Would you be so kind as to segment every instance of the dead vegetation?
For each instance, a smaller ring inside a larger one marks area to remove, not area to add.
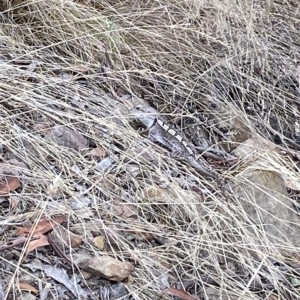
[[[0,102],[1,113],[0,254],[0,299],[126,299],[277,299],[299,299],[299,219],[297,210],[299,188],[299,105],[300,7],[297,1],[220,1],[216,0],[118,1],[56,1],[1,1]],[[138,100],[147,102],[198,145],[207,139],[214,148],[219,145],[238,156],[240,161],[233,166],[215,165],[216,170],[232,184],[232,193],[222,190],[211,180],[202,178],[190,167],[170,158],[166,150],[146,140],[127,110]]]

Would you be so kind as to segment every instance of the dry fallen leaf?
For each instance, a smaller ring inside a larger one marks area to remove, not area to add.
[[[43,246],[49,245],[48,239],[47,236],[46,236],[41,233],[38,233],[32,236],[35,238],[39,238],[29,243],[25,253],[24,258],[32,251],[37,248]]]
[[[113,213],[118,216],[125,218],[125,219],[128,218],[139,215],[138,214],[138,210],[137,206],[132,204],[119,202],[117,201],[113,201]]]
[[[87,299],[89,295],[89,293],[82,289],[82,287],[73,280],[75,279],[69,278],[69,277],[66,270],[65,269],[56,267],[57,266],[45,265],[38,260],[34,260],[30,263],[25,265],[29,268],[35,273],[36,269],[41,270],[49,277],[53,278],[53,279],[62,284],[69,290],[71,291],[76,298],[77,299]]]
[[[80,73],[89,71],[91,68],[89,66],[85,65],[72,65],[74,66],[70,66],[66,68],[65,69],[65,70],[73,72],[77,72]]]
[[[288,243],[294,247],[300,247],[299,230],[299,215],[295,208],[293,203],[289,197],[284,181],[280,175],[276,172],[265,170],[258,170],[251,167],[244,171],[236,177],[237,183],[233,190],[239,201],[240,210],[244,213],[265,232],[268,241],[274,243],[278,241],[282,243]]]
[[[93,241],[93,245],[98,248],[98,249],[103,250],[105,245],[105,240],[104,236],[98,236],[94,238]]]
[[[40,293],[39,292],[37,289],[28,283],[22,282],[21,281],[18,285],[21,290],[24,290],[32,292],[36,294]]]
[[[95,148],[91,150],[87,153],[88,156],[93,157],[98,157],[102,158],[105,157],[106,153],[106,151],[100,147],[96,147],[98,148]]]
[[[45,137],[46,140],[55,142],[56,143],[61,146],[71,148],[75,150],[80,151],[88,147],[88,141],[79,133],[67,127],[63,126],[55,126]]]
[[[45,135],[49,133],[51,129],[49,123],[45,122],[38,122],[33,125],[35,130],[40,133],[45,134]]]
[[[190,295],[186,292],[182,290],[175,289],[175,288],[170,287],[165,289],[161,292],[164,294],[175,296],[180,298],[184,300],[198,300],[198,298],[195,298]]]
[[[16,235],[18,236],[24,234],[28,234],[32,232],[33,229],[33,234],[39,233],[43,234],[53,229],[53,227],[57,225],[57,224],[61,224],[67,218],[64,216],[60,216],[62,217],[58,217],[52,220],[44,220],[38,223],[36,226],[34,225],[30,227],[21,227],[17,228],[17,230],[15,234]]]
[[[19,178],[11,176],[7,176],[4,182],[0,183],[0,196],[6,196],[9,192],[14,190],[20,187],[21,187],[21,183],[19,179]]]
[[[53,230],[50,234],[50,236],[56,245],[61,249],[68,248],[71,246],[73,249],[78,247],[82,243],[83,237],[75,234],[70,231],[62,226],[58,224]]]

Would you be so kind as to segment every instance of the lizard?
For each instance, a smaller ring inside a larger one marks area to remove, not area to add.
[[[146,131],[148,131],[148,138],[152,141],[157,142],[168,149],[171,153],[171,157],[184,160],[203,175],[216,179],[220,177],[212,168],[207,161],[203,159],[197,160],[196,155],[196,151],[193,145],[186,140],[183,136],[170,126],[161,119],[158,112],[153,108],[149,106],[137,105],[130,110],[130,115],[136,118],[146,127]]]

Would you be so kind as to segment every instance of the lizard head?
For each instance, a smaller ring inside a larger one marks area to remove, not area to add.
[[[130,110],[130,115],[135,117],[136,118],[147,127],[147,129],[151,128],[155,123],[158,116],[158,112],[154,109],[148,106],[138,105],[136,106]]]

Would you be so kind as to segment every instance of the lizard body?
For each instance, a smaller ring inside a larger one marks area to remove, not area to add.
[[[188,143],[184,137],[171,127],[160,119],[158,112],[154,109],[150,107],[141,105],[138,105],[131,110],[131,115],[135,117],[142,123],[145,125],[148,132],[148,136],[151,140],[159,143],[171,151],[171,155],[173,158],[180,159],[186,161],[197,170],[204,175],[214,178],[218,178],[218,175],[207,162],[203,159],[197,160],[195,148],[189,143]]]

